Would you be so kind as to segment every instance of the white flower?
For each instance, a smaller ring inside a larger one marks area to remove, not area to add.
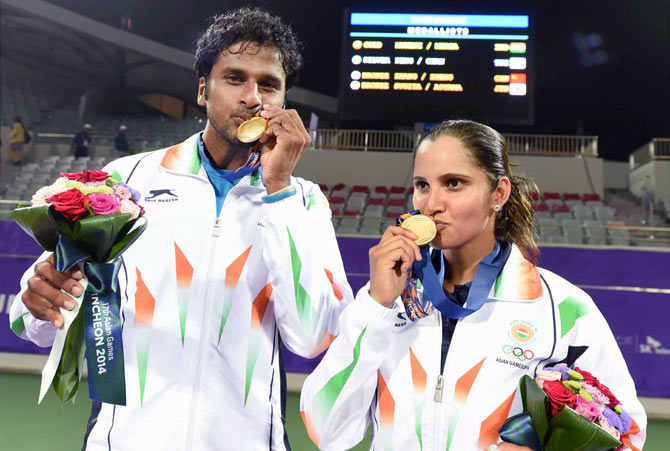
[[[45,187],[40,188],[32,197],[32,205],[34,206],[46,204],[46,199],[54,195],[61,193],[70,189],[66,184],[67,178],[61,177],[56,180],[53,184]]]
[[[138,217],[141,211],[139,206],[129,199],[124,199],[121,203],[121,207],[119,213],[131,213],[131,218],[129,219],[134,219]]]

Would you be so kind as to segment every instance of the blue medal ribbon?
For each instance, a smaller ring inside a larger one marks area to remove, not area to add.
[[[412,321],[431,314],[433,307],[452,319],[458,319],[463,318],[477,311],[484,305],[500,271],[504,262],[504,255],[500,243],[496,240],[494,250],[483,259],[478,265],[474,279],[470,288],[466,302],[467,307],[457,305],[450,301],[444,293],[443,284],[445,268],[443,258],[440,259],[441,263],[439,274],[435,271],[430,256],[431,250],[429,245],[421,247],[422,261],[415,261],[402,296],[408,316]],[[419,298],[417,291],[417,283],[419,279],[424,287],[423,299]],[[397,222],[401,223],[408,215],[404,215],[397,218]],[[419,211],[413,211],[410,215],[419,213]]]

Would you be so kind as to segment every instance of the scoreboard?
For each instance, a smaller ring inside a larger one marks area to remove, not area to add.
[[[345,15],[346,20],[339,102],[340,118],[346,120],[373,120],[399,122],[438,122],[444,119],[458,117],[500,124],[529,124],[533,122],[534,66],[533,32],[530,17],[525,15],[421,14],[352,12]]]

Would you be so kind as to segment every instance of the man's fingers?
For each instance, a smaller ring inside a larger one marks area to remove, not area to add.
[[[37,276],[32,276],[28,281],[28,288],[27,292],[32,292],[38,298],[42,298],[47,302],[57,307],[61,307],[70,310],[76,306],[75,301],[59,289],[54,287],[48,282]]]
[[[69,293],[76,297],[82,294],[82,286],[77,281],[72,278],[72,272],[68,273],[62,273],[56,270],[54,266],[48,262],[40,262],[35,265],[35,272],[38,277],[50,283],[54,287],[58,289],[62,288]]]
[[[22,297],[22,300],[26,307],[35,318],[49,321],[56,327],[60,328],[63,324],[63,319],[57,307],[43,297],[42,297],[31,291],[25,291]]]

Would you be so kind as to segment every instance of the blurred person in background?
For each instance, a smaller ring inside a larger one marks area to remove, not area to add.
[[[20,165],[21,163],[22,152],[26,141],[26,132],[20,116],[14,116],[9,137],[9,146],[8,150],[11,158],[14,165]]]
[[[90,131],[93,130],[91,124],[85,123],[82,130],[75,135],[71,145],[71,150],[74,150],[75,159],[88,156],[88,150],[89,146],[92,142],[92,139],[90,135]]]
[[[127,125],[121,125],[117,134],[115,138],[114,146],[115,152],[115,158],[120,158],[128,155],[129,148],[129,144],[126,137]]]
[[[313,358],[326,349],[338,331],[339,313],[354,298],[347,282],[326,199],[317,185],[291,174],[311,140],[296,110],[283,109],[287,91],[297,78],[302,62],[299,43],[291,28],[275,16],[261,9],[244,8],[213,17],[208,30],[199,38],[195,66],[198,78],[198,103],[207,109],[205,130],[172,147],[113,160],[105,169],[141,193],[148,223],[146,232],[125,252],[119,276],[126,383],[126,406],[94,402],[84,441],[84,449],[289,450],[285,427],[286,384],[281,344],[302,357]],[[64,324],[58,308],[72,309],[70,298],[61,293],[60,288],[74,295],[81,294],[80,274],[56,272],[52,256],[45,255],[23,275],[21,301],[13,303],[10,320],[22,322],[20,336],[42,346],[52,346],[56,328]],[[268,121],[257,145],[242,143],[235,135],[240,124],[259,114]]]
[[[550,377],[543,368],[562,364],[590,372],[614,393],[630,416],[632,428],[620,437],[625,449],[641,450],[645,440],[646,416],[626,364],[608,324],[588,294],[561,277],[537,266],[540,254],[534,239],[533,211],[526,195],[538,189],[529,178],[511,173],[504,136],[486,125],[464,120],[442,122],[421,139],[415,150],[413,166],[413,206],[436,224],[437,233],[429,245],[419,248],[416,234],[395,225],[388,228],[377,245],[370,249],[370,280],[340,317],[340,332],[321,362],[302,386],[301,409],[309,435],[322,449],[350,449],[363,439],[371,423],[374,431],[371,449],[381,450],[391,443],[396,450],[531,450],[509,443],[499,443],[498,431],[504,421],[522,410],[518,383],[523,375]]]

